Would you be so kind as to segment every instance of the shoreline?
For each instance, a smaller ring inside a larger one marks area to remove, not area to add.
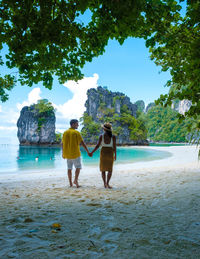
[[[156,147],[158,146],[141,147],[144,149],[150,149],[160,151],[165,151],[171,153],[171,156],[157,160],[138,162],[134,163],[137,169],[138,168],[150,168],[148,167],[156,168],[160,168],[165,167],[165,162],[170,169],[177,168],[188,168],[192,166],[192,168],[198,168],[200,165],[200,161],[198,161],[198,149],[197,147],[193,145],[188,145],[190,146],[178,146]],[[139,147],[134,147],[137,148]]]
[[[115,171],[119,171],[124,170],[127,172],[144,171],[152,169],[153,170],[165,170],[167,164],[167,169],[198,169],[200,165],[200,161],[198,161],[198,151],[196,146],[170,146],[165,147],[145,146],[130,146],[129,149],[146,149],[146,150],[150,149],[152,150],[169,152],[171,154],[169,157],[165,157],[160,159],[143,161],[126,162],[119,164],[114,164],[113,169],[113,176],[115,173]],[[28,170],[28,173],[26,170],[13,173],[12,172],[8,173],[4,173],[0,174],[0,183],[7,182],[17,181],[28,180],[32,181],[33,180],[49,178],[66,177],[67,169],[67,165],[66,168],[57,170],[58,169],[50,169],[50,172],[48,169],[36,170],[37,171],[32,170]],[[80,177],[86,177],[94,174],[99,175],[99,164],[95,165],[83,165],[80,175]]]
[[[121,144],[117,143],[117,146],[120,147],[138,147],[136,146],[142,147],[151,146],[151,144],[170,145],[190,145],[189,143],[181,142],[150,142],[147,144]],[[34,144],[26,143],[17,143],[15,144],[24,147],[51,147],[49,148],[58,147],[62,148],[62,143],[51,143],[53,144],[47,143]],[[96,146],[96,143],[92,144],[90,143],[86,143],[88,147],[92,147]]]

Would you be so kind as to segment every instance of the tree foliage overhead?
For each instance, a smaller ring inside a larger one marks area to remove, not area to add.
[[[102,0],[40,0],[36,1],[26,0],[19,1],[9,0],[0,0],[0,50],[7,44],[8,50],[6,56],[0,59],[0,65],[6,65],[9,69],[17,68],[19,73],[18,80],[23,84],[30,86],[41,81],[47,88],[51,89],[53,82],[53,76],[57,76],[61,84],[68,80],[76,80],[81,79],[82,75],[81,70],[85,63],[92,61],[92,58],[103,54],[105,47],[110,39],[117,39],[121,45],[127,37],[138,37],[147,39],[156,33],[160,34],[164,33],[177,18],[180,7],[174,0]],[[0,90],[1,102],[8,99],[7,90],[11,90],[15,83],[15,77],[2,76],[0,79]],[[91,16],[85,25],[81,20],[81,15],[84,15],[89,9]]]
[[[186,15],[183,17],[179,16],[177,21],[171,25],[168,29],[160,34],[156,32],[147,42],[147,46],[150,46],[151,58],[156,64],[162,66],[162,70],[165,71],[169,70],[171,74],[171,80],[168,81],[166,85],[171,87],[168,95],[161,95],[157,103],[160,103],[165,106],[169,105],[177,98],[180,100],[187,99],[192,101],[192,106],[186,114],[186,117],[192,117],[196,120],[197,128],[200,129],[200,121],[198,117],[200,114],[200,0],[195,1],[187,1],[187,6]],[[180,118],[184,116],[179,115]]]
[[[180,1],[168,0],[88,0],[39,0],[35,1],[27,0],[18,1],[10,0],[0,0],[0,50],[7,44],[8,50],[5,57],[0,57],[0,65],[6,65],[9,69],[17,68],[19,74],[18,79],[21,83],[30,86],[41,81],[47,88],[52,89],[53,76],[57,76],[60,83],[70,80],[78,80],[83,76],[81,70],[86,62],[90,62],[93,58],[103,54],[109,39],[115,39],[121,44],[129,37],[135,37],[144,38],[150,51],[152,60],[161,67],[163,71],[170,70],[171,78],[166,85],[171,87],[169,94],[161,96],[158,102],[164,105],[170,105],[173,100],[177,98],[181,100],[188,99],[192,101],[192,105],[186,116],[197,118],[200,113],[200,42],[200,0],[194,0]],[[1,101],[5,101],[9,98],[7,91],[11,90],[15,83],[15,77],[10,75],[1,75],[0,80],[0,91]],[[186,6],[186,14],[181,17],[181,5],[183,1]],[[83,24],[81,17],[89,12],[87,16],[88,22]],[[200,121],[197,121],[197,128],[200,128]]]

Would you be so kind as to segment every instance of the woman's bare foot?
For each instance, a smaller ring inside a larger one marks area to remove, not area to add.
[[[74,181],[73,183],[75,184],[77,188],[78,188],[82,187],[78,184],[78,181]]]
[[[107,184],[105,183],[104,182],[104,187],[107,188]]]
[[[107,183],[107,188],[112,189],[112,187],[108,184]]]

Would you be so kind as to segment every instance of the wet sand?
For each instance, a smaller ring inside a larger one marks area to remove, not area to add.
[[[0,176],[0,217],[1,221],[0,228],[0,258],[105,258],[152,258],[200,258],[200,164],[197,160],[197,147],[188,147],[155,147],[153,148],[171,152],[172,156],[163,160],[115,166],[110,184],[114,187],[110,189],[104,189],[98,168],[90,168],[84,167],[81,172],[79,182],[83,186],[79,188],[69,188],[65,172],[57,172],[57,175],[47,172],[41,176],[40,174],[32,174],[20,176]]]

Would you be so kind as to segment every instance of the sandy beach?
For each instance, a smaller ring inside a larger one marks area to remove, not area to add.
[[[152,258],[200,258],[200,163],[197,158],[198,149],[194,146],[175,146],[171,147],[151,147],[151,149],[161,150],[170,152],[171,156],[166,159],[128,164],[122,164],[114,166],[113,176],[110,183],[114,189],[104,189],[98,167],[83,167],[79,180],[81,188],[69,188],[65,170],[60,172],[48,172],[41,174],[35,173],[19,175],[0,175],[0,258],[18,258],[22,259],[29,258],[113,258],[135,258],[139,259]]]

